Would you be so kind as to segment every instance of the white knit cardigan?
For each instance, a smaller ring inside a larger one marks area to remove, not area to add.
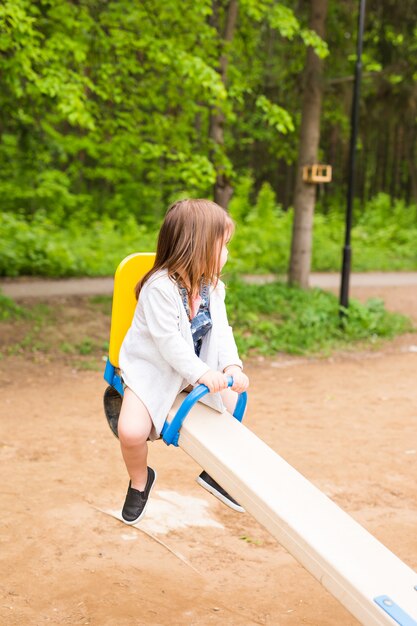
[[[225,287],[221,280],[210,293],[210,311],[212,322],[212,328],[203,339],[200,356],[196,357],[189,321],[176,283],[170,279],[166,270],[161,270],[152,275],[142,288],[131,325],[122,344],[119,359],[119,363],[124,383],[140,398],[148,410],[154,426],[150,438],[155,439],[159,436],[167,415],[178,393],[190,384],[195,385],[199,378],[210,369],[222,371],[228,366],[236,364],[242,367],[232,330],[228,323],[225,305]],[[225,410],[220,393],[207,395],[202,401],[221,413]]]

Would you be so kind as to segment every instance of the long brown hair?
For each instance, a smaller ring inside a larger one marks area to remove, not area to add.
[[[222,245],[225,238],[231,239],[234,229],[234,224],[227,211],[212,201],[205,199],[186,199],[175,202],[168,210],[159,233],[156,256],[154,266],[137,284],[135,292],[137,299],[145,282],[156,272],[162,269],[166,269],[170,277],[176,280],[187,289],[189,296],[194,296],[198,293],[202,281],[216,284],[220,268],[220,257]]]

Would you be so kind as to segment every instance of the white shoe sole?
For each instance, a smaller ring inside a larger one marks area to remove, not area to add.
[[[236,511],[244,513],[245,509],[241,506],[232,502],[226,498],[212,486],[199,476],[196,478],[196,482],[210,493],[213,495],[230,508]]]
[[[154,480],[149,491],[148,499],[144,508],[141,513],[136,519],[131,521],[125,520],[121,513],[121,518],[124,523],[128,525],[134,525],[136,524],[144,517],[149,501],[152,491],[156,482],[157,477],[157,473],[154,469]]]

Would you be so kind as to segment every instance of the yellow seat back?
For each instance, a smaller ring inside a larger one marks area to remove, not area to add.
[[[135,287],[139,280],[152,268],[155,258],[155,253],[134,253],[125,258],[119,265],[115,273],[114,283],[109,349],[109,359],[111,364],[115,367],[119,367],[119,353],[124,338],[131,324],[136,306]]]

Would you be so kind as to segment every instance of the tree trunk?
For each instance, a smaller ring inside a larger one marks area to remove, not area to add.
[[[322,82],[323,62],[315,53],[311,47],[308,47],[304,77],[302,111],[298,161],[294,197],[294,216],[289,275],[289,284],[297,284],[303,288],[307,288],[309,279],[311,264],[313,218],[315,205],[316,191],[316,185],[302,182],[302,166],[317,163],[320,132],[321,109],[323,86]],[[324,38],[327,9],[327,0],[312,0],[309,27]]]
[[[416,148],[417,130],[415,122],[417,110],[417,85],[415,85],[410,95],[409,102],[407,120],[407,125],[410,130],[407,134],[406,139],[406,152],[405,157],[408,163],[409,177],[410,184],[409,195],[411,192],[412,200],[413,202],[417,202],[417,171],[415,154]]]
[[[417,202],[417,170],[415,156],[416,132],[415,129],[412,134],[412,140],[408,142],[407,156],[409,172],[410,188],[411,193],[413,202]]]
[[[227,7],[224,31],[222,37],[222,50],[219,61],[219,72],[223,83],[226,87],[227,79],[227,68],[228,64],[227,51],[227,47],[233,39],[237,19],[238,9],[238,0],[230,0]],[[220,165],[216,164],[216,179],[214,187],[214,201],[226,209],[233,193],[233,190],[230,181]],[[221,153],[224,149],[224,127],[225,117],[223,111],[217,108],[212,111],[210,119],[209,137]],[[213,13],[216,28],[220,35],[220,30],[218,22],[218,14],[216,2],[213,2]],[[216,154],[214,150],[214,161],[216,161]]]

